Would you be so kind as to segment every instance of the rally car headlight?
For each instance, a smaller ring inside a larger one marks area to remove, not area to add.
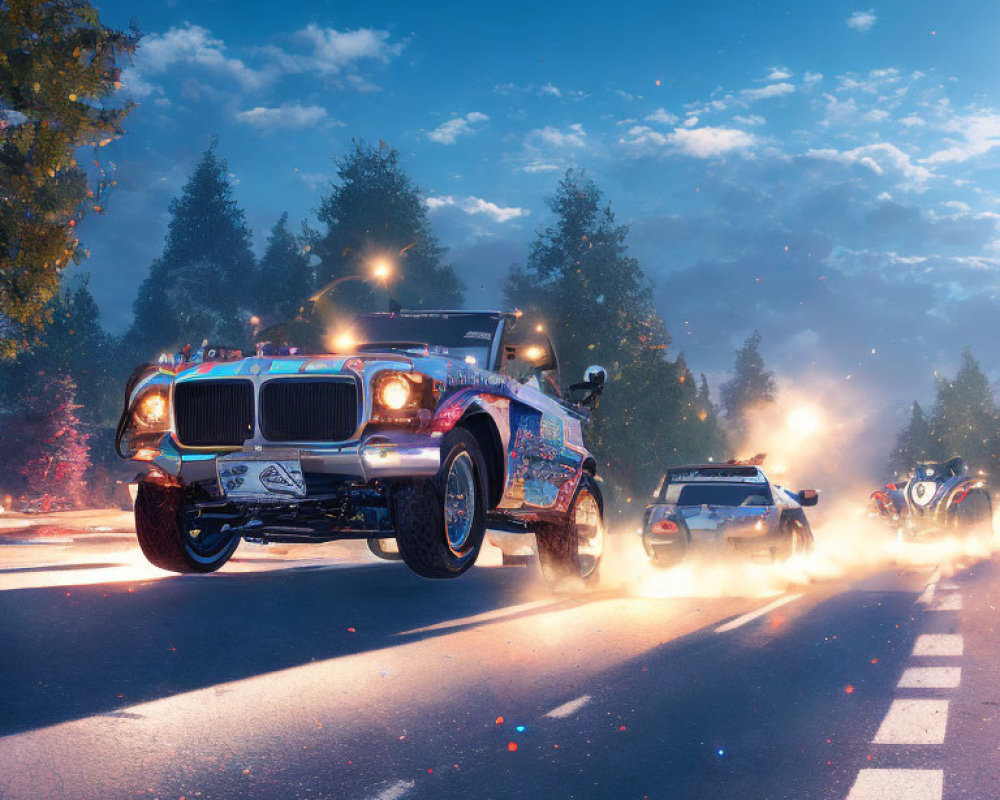
[[[410,399],[412,391],[410,381],[399,375],[393,375],[382,379],[379,383],[376,396],[380,405],[389,410],[397,411],[402,409],[406,406]]]
[[[133,411],[135,420],[141,427],[149,429],[165,427],[168,417],[168,403],[167,396],[161,391],[154,390],[144,393],[137,401]]]

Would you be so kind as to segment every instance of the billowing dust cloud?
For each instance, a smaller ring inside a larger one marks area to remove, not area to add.
[[[647,597],[769,596],[782,593],[813,582],[862,575],[881,567],[915,568],[940,566],[945,575],[971,562],[989,557],[999,546],[992,530],[973,535],[932,535],[914,542],[904,538],[901,532],[869,514],[868,499],[872,491],[886,481],[877,454],[886,449],[891,437],[873,436],[874,416],[873,405],[860,389],[845,381],[816,378],[783,386],[775,403],[753,410],[734,455],[742,459],[766,453],[763,469],[772,481],[794,492],[806,487],[820,490],[819,505],[805,509],[815,537],[814,552],[771,564],[770,558],[697,558],[668,569],[651,565],[642,547],[637,515],[627,522],[610,519],[602,581],[604,588]]]

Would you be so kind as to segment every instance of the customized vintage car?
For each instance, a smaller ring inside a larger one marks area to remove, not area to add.
[[[964,461],[959,456],[944,462],[919,464],[911,469],[907,480],[891,483],[871,494],[869,504],[870,514],[888,524],[897,534],[900,539],[915,539],[921,535],[948,531],[973,532],[981,528],[989,530],[992,518],[992,500],[982,478],[969,475]]]
[[[644,549],[654,564],[668,566],[676,564],[693,555],[713,557],[736,553],[778,560],[811,552],[814,544],[813,535],[803,508],[818,503],[817,490],[807,489],[794,493],[770,482],[758,463],[738,463],[677,466],[668,469],[651,503],[645,509],[641,533]]]
[[[329,352],[310,354],[258,344],[256,356],[206,344],[196,352],[138,368],[130,379],[116,443],[119,455],[147,465],[139,479],[134,517],[140,546],[151,563],[176,572],[211,572],[225,564],[242,538],[258,542],[320,542],[343,538],[365,538],[376,556],[401,559],[416,573],[431,578],[457,577],[475,563],[487,527],[515,533],[535,533],[542,570],[552,582],[570,575],[587,583],[595,581],[604,547],[603,502],[596,480],[596,461],[583,444],[582,426],[604,384],[605,370],[594,366],[570,391],[582,393],[577,403],[564,399],[553,377],[557,368],[554,350],[545,334],[518,324],[520,313],[453,311],[399,311],[364,315],[330,340]]]

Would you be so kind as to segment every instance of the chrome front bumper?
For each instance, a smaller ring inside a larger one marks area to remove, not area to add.
[[[401,477],[431,477],[437,474],[441,461],[441,434],[379,434],[370,435],[362,440],[335,445],[317,446],[313,443],[299,444],[275,444],[272,448],[286,452],[290,449],[299,451],[303,472],[337,475],[367,483],[376,480]],[[194,452],[178,447],[171,435],[166,435],[156,449],[157,453],[149,463],[167,475],[185,483],[216,479],[216,452]],[[247,451],[266,453],[271,446],[255,445]]]

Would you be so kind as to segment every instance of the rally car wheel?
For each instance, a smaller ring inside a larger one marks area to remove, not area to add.
[[[781,525],[782,535],[782,545],[771,552],[775,560],[785,560],[798,556],[808,556],[812,554],[814,547],[814,538],[810,527],[804,513],[800,510],[784,513]]]
[[[172,487],[141,481],[138,486],[135,508],[135,518],[137,537],[143,553],[149,562],[160,568],[180,573],[205,573],[217,570],[227,562],[239,544],[240,537],[230,531],[228,525],[219,523],[199,524],[198,519],[190,514],[185,514],[183,490],[178,487]]]
[[[588,588],[597,584],[599,577],[599,568],[605,545],[605,535],[603,521],[603,500],[593,477],[585,475],[578,488],[565,519],[557,523],[540,523],[535,530],[540,565],[547,582],[555,588],[575,588],[573,584]]]
[[[392,506],[398,546],[401,558],[411,570],[426,578],[451,578],[460,575],[475,563],[483,541],[486,519],[486,464],[474,435],[462,428],[454,428],[442,441],[442,465],[436,477],[428,480],[407,481],[397,484],[392,493]]]

